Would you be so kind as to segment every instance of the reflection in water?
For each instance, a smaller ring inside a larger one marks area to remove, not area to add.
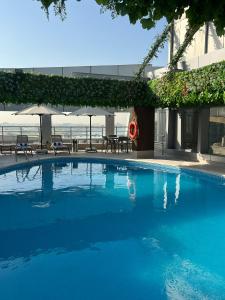
[[[33,181],[37,178],[42,176],[42,170],[41,166],[39,166],[35,169],[37,170],[32,170],[32,167],[24,169],[19,169],[15,171],[16,175],[16,179],[18,183],[24,183],[26,181]]]
[[[127,185],[129,193],[129,197],[130,201],[135,202],[136,200],[136,189],[135,182],[131,176],[130,178],[128,174],[127,181]]]
[[[35,172],[35,173],[30,176],[29,177],[31,169],[31,168],[22,169],[16,170],[16,176],[17,182],[22,183],[26,181],[26,180],[31,181],[33,181],[35,178],[39,173],[41,169],[40,165]]]
[[[14,292],[20,293],[20,299],[150,299],[175,299],[175,293],[180,293],[182,284],[198,290],[205,298],[205,294],[213,295],[213,288],[210,292],[202,282],[203,275],[200,271],[197,283],[188,267],[180,272],[177,266],[180,262],[189,262],[190,266],[194,265],[196,270],[210,270],[209,278],[214,280],[214,285],[220,292],[224,292],[225,262],[211,259],[225,254],[225,213],[224,186],[200,179],[181,173],[165,172],[155,169],[145,169],[128,165],[100,163],[90,163],[90,161],[41,163],[21,172],[13,171],[0,175],[0,241],[2,241],[0,249],[0,292],[7,300],[16,299]],[[36,295],[33,283],[39,281],[39,289]],[[213,238],[218,247],[208,248]],[[191,280],[184,274],[186,269],[191,273]],[[23,174],[22,180],[17,181],[16,174]],[[66,282],[67,289],[62,283]]]
[[[178,201],[180,192],[180,176],[182,175],[178,174],[177,173],[176,180],[176,184],[175,199],[175,205]]]
[[[163,204],[163,208],[166,209],[167,207],[167,181],[166,181],[163,186],[164,195]]]

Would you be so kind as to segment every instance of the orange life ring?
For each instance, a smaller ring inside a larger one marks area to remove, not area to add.
[[[135,140],[138,136],[138,126],[136,121],[131,121],[129,124],[129,136],[131,140]]]

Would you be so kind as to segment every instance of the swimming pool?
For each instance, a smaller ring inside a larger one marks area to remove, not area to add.
[[[100,299],[133,299],[137,300],[154,299],[225,299],[225,182],[222,178],[201,173],[154,165],[121,161],[114,161],[68,158],[25,164],[0,171],[0,300],[74,299],[79,300]]]

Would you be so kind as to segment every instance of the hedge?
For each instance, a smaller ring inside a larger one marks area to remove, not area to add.
[[[169,107],[173,108],[188,107],[216,106],[221,105],[225,105],[225,61],[209,65],[205,67],[194,70],[188,71],[179,72],[175,73],[170,76],[166,75],[159,79],[153,80],[149,82],[149,87],[154,94],[156,95],[157,99],[155,105],[161,107]]]
[[[146,81],[132,81],[103,79],[87,78],[75,78],[50,75],[37,75],[26,73],[8,73],[0,72],[0,102],[5,103],[38,103],[58,105],[70,105],[79,106],[83,105],[117,107],[125,107],[137,105],[151,105],[151,99],[153,99],[151,92]]]
[[[172,77],[167,75],[159,79],[148,81],[132,80],[128,81],[122,80],[98,79],[92,78],[74,78],[51,75],[37,75],[26,73],[10,73],[0,72],[0,102],[5,103],[14,103],[18,104],[23,103],[40,103],[58,105],[71,105],[78,106],[87,105],[94,106],[117,107],[146,106],[179,108],[183,107],[212,106],[225,105],[225,61],[194,70],[173,73]]]

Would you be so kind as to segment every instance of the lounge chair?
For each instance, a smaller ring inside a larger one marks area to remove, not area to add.
[[[55,156],[58,152],[56,151],[60,151],[64,152],[65,151],[69,153],[70,155],[70,149],[68,145],[66,145],[63,143],[61,135],[53,135],[51,136],[52,144],[51,146],[55,154]]]
[[[33,154],[33,150],[31,146],[29,145],[28,140],[28,136],[26,135],[18,135],[17,138],[15,149],[15,153],[17,156],[18,152],[23,152],[27,157],[27,152],[29,152],[32,156]]]

